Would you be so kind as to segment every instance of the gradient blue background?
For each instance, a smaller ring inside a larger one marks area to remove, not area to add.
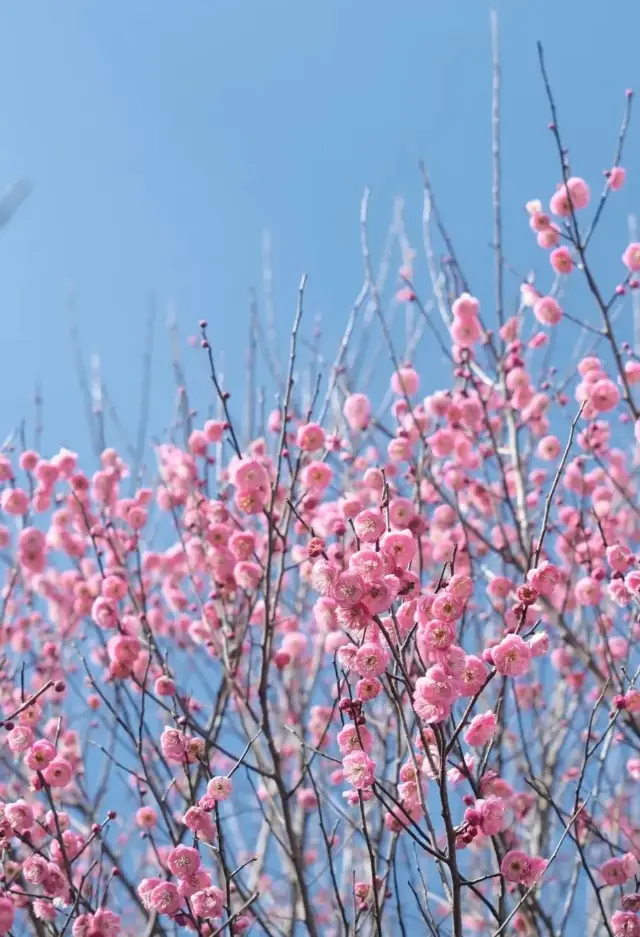
[[[1,436],[31,413],[35,381],[42,380],[45,400],[44,450],[88,444],[69,337],[68,288],[73,284],[85,353],[100,351],[105,381],[128,428],[138,412],[144,325],[150,294],[155,292],[160,310],[153,373],[152,431],[160,432],[170,417],[174,389],[164,322],[168,303],[175,303],[182,336],[194,333],[200,316],[209,319],[215,348],[224,347],[231,389],[241,388],[250,286],[261,287],[261,241],[266,227],[272,231],[276,308],[281,334],[287,333],[301,271],[309,273],[307,336],[313,315],[323,314],[327,351],[330,355],[362,280],[358,225],[359,204],[364,184],[372,185],[372,244],[380,248],[397,194],[405,196],[411,236],[420,247],[421,186],[416,161],[424,157],[474,291],[489,303],[492,287],[490,164],[490,4],[484,0],[318,0],[314,3],[273,0],[146,0],[101,2],[15,3],[0,8],[0,185],[25,174],[36,189],[9,226],[0,233]],[[638,84],[637,42],[640,14],[638,0],[619,0],[611,8],[599,1],[504,0],[498,3],[504,74],[505,243],[508,259],[523,271],[547,261],[536,249],[521,209],[527,198],[550,195],[558,174],[535,52],[535,40],[544,41],[566,135],[577,158],[573,168],[594,182],[611,161],[626,87]],[[626,240],[626,212],[639,206],[637,124],[628,143],[630,182],[622,202],[612,209],[610,253],[616,265]],[[191,382],[206,401],[206,371],[202,354],[192,350],[186,359]],[[428,346],[422,351],[421,368],[430,363]]]

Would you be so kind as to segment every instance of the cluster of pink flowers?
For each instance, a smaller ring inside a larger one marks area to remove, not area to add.
[[[518,312],[491,324],[451,256],[434,284],[445,326],[451,386],[433,389],[411,341],[403,356],[392,346],[388,404],[378,407],[379,387],[362,391],[341,350],[325,401],[301,404],[291,362],[286,395],[252,440],[235,426],[227,392],[219,392],[221,418],[200,421],[181,387],[182,422],[169,441],[155,446],[155,476],[145,481],[114,448],[105,448],[91,474],[67,448],[47,458],[34,450],[0,452],[0,550],[5,569],[0,596],[0,845],[2,849],[0,935],[30,927],[85,937],[114,937],[159,915],[159,927],[200,934],[283,931],[400,933],[407,877],[424,920],[434,913],[421,903],[434,862],[443,881],[443,911],[456,921],[454,933],[550,933],[559,914],[538,895],[543,888],[590,887],[614,937],[640,937],[640,900],[635,892],[640,854],[639,759],[640,518],[637,475],[640,414],[632,395],[640,380],[640,361],[631,346],[617,341],[611,309],[639,285],[640,243],[630,243],[622,255],[625,279],[606,293],[594,289],[581,213],[590,206],[590,186],[565,168],[546,212],[538,201],[526,206],[539,246],[549,252],[552,284],[522,283]],[[584,274],[600,321],[594,340],[565,378],[550,364],[550,332],[580,327],[570,310],[572,284]],[[396,299],[406,303],[408,325],[420,297],[412,282],[413,254],[405,245]],[[623,187],[625,170],[608,169],[603,199]],[[577,845],[580,862],[568,877],[566,858]],[[416,857],[394,882],[408,845]],[[117,797],[121,812],[103,809]]]
[[[453,302],[452,309],[453,321],[451,327],[451,337],[458,347],[462,349],[469,349],[479,342],[482,336],[482,330],[479,319],[479,300],[465,292]]]
[[[547,863],[545,859],[538,857],[530,857],[520,850],[509,850],[505,855],[501,863],[500,870],[505,879],[511,883],[524,885],[526,887],[530,887],[538,880],[545,870]]]
[[[178,884],[155,877],[142,879],[138,887],[138,892],[145,906],[163,915],[176,917],[182,909],[186,910],[185,899],[188,899],[193,912],[199,917],[205,919],[216,919],[222,917],[224,905],[224,892],[212,884],[211,875],[202,867],[198,849],[182,845],[171,850],[167,856],[167,868],[177,880]],[[178,923],[184,923],[181,917]]]

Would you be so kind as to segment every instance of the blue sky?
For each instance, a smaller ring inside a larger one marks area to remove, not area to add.
[[[489,3],[484,0],[318,0],[314,3],[273,0],[111,0],[67,0],[59,4],[4,3],[0,11],[0,186],[24,174],[36,184],[32,196],[0,238],[0,306],[2,318],[1,435],[30,413],[34,382],[42,380],[45,398],[45,448],[87,445],[82,405],[72,364],[66,297],[73,284],[85,352],[100,351],[104,376],[126,424],[132,427],[138,406],[144,322],[150,294],[156,294],[160,311],[153,379],[152,428],[159,432],[168,420],[173,390],[164,320],[168,302],[175,303],[182,335],[193,333],[199,317],[208,318],[216,347],[224,347],[232,389],[240,390],[250,286],[260,286],[262,231],[272,231],[276,309],[282,334],[287,332],[301,272],[309,273],[307,315],[323,314],[328,351],[332,350],[362,279],[357,215],[364,185],[372,185],[372,244],[379,250],[397,193],[406,197],[409,231],[418,243],[421,194],[417,160],[424,157],[475,291],[488,303],[491,297],[490,66]],[[614,16],[599,1],[504,0],[499,3],[504,75],[505,240],[510,261],[524,270],[541,261],[521,211],[527,198],[551,195],[557,172],[535,52],[535,40],[544,41],[568,141],[577,157],[574,169],[595,183],[612,156],[626,87],[638,84],[637,45],[640,10],[637,0],[617,0]],[[628,139],[630,183],[623,202],[612,209],[610,255],[616,263],[626,240],[626,211],[640,208],[635,166],[639,143],[637,126]],[[193,350],[186,360],[201,400],[207,399],[204,360]],[[417,364],[429,365],[429,349]]]

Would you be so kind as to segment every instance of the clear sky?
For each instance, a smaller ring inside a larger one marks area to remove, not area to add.
[[[2,317],[1,436],[30,412],[34,384],[41,379],[45,397],[45,448],[86,443],[82,406],[73,369],[66,296],[73,284],[85,351],[100,351],[105,378],[128,426],[138,406],[144,323],[150,292],[156,293],[161,314],[153,381],[153,430],[166,426],[173,390],[163,321],[168,302],[174,302],[183,336],[194,332],[199,317],[208,318],[216,347],[224,347],[234,389],[242,368],[250,286],[260,286],[262,233],[272,231],[276,308],[283,335],[288,327],[301,271],[309,274],[308,311],[322,314],[331,349],[362,281],[357,214],[363,187],[371,184],[373,247],[379,248],[397,193],[406,197],[409,228],[418,243],[421,194],[417,160],[425,158],[475,291],[490,300],[490,3],[485,0],[154,0],[65,0],[61,3],[8,0],[0,8],[0,185],[25,174],[36,188],[9,227],[0,232],[0,313]],[[551,195],[557,172],[535,52],[536,38],[544,42],[568,140],[578,158],[574,168],[593,181],[611,161],[626,87],[640,84],[637,48],[640,20],[639,0],[552,0],[498,1],[503,57],[506,251],[513,264],[526,269],[538,255],[521,210],[527,198]],[[623,209],[612,209],[612,255],[617,259],[626,241],[625,210],[640,208],[637,166],[638,124],[629,137],[630,181]],[[206,388],[204,360],[194,351],[187,361],[195,382]],[[428,348],[418,365],[428,364]]]

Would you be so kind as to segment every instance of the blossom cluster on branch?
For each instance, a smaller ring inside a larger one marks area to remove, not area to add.
[[[125,452],[104,446],[96,471],[67,448],[51,456],[17,444],[0,453],[0,557],[2,561],[0,695],[0,933],[88,937],[263,934],[269,937],[506,934],[553,937],[574,933],[640,937],[640,687],[640,510],[638,470],[640,359],[625,338],[624,317],[639,296],[640,243],[621,245],[620,281],[604,292],[591,269],[592,238],[608,201],[626,182],[620,161],[631,101],[630,93],[615,161],[594,208],[588,182],[571,173],[541,55],[561,175],[546,212],[537,200],[526,206],[545,272],[519,283],[519,307],[509,318],[503,306],[506,259],[496,243],[496,320],[465,279],[425,177],[425,251],[433,298],[424,302],[414,279],[415,256],[400,224],[394,226],[402,252],[391,308],[404,310],[408,329],[403,347],[383,305],[384,277],[374,274],[368,246],[366,194],[360,215],[365,281],[332,367],[322,375],[319,353],[312,362],[317,378],[306,401],[297,389],[306,281],[301,282],[286,374],[274,369],[280,403],[253,433],[241,430],[216,365],[207,322],[201,321],[201,343],[219,416],[198,421],[187,400],[168,440],[154,446],[155,466],[144,480]],[[361,384],[354,327],[361,316],[381,329],[390,382],[386,398]],[[428,328],[450,373],[449,387],[437,389],[417,361],[421,330]],[[572,374],[563,379],[551,353],[553,330],[575,329],[584,343]],[[597,324],[569,313],[575,281],[583,282]]]

